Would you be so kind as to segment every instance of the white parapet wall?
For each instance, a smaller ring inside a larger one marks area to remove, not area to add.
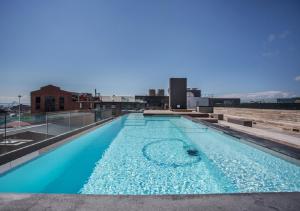
[[[224,114],[225,119],[228,117],[246,118],[254,121],[258,123],[263,123],[280,128],[292,130],[293,129],[300,129],[300,110],[289,110],[267,109],[261,109],[243,108],[239,108],[219,107],[214,107],[214,113],[217,113]]]
[[[209,105],[209,98],[199,97],[187,96],[187,108],[190,109],[196,109],[196,107],[201,106],[208,107]]]

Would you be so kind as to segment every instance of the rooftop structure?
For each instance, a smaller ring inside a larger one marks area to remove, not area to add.
[[[279,98],[277,99],[277,103],[300,103],[300,97],[296,97],[292,98]]]
[[[187,88],[187,96],[192,97],[201,97],[201,90],[200,90],[197,88]]]
[[[67,91],[63,90],[59,87],[52,85],[49,85],[42,87],[38,90],[32,91],[31,94],[31,112],[34,113],[45,112],[64,111],[73,110],[86,109],[90,109],[94,108],[94,102],[100,101],[100,97],[94,97],[89,93],[80,93]]]
[[[155,96],[141,95],[137,95],[136,94],[135,99],[138,100],[145,102],[145,108],[148,109],[164,109],[168,108],[168,104],[169,98],[168,96]]]
[[[187,108],[190,109],[195,109],[199,104],[199,102],[201,98],[201,90],[200,90],[197,88],[187,88],[187,94],[186,92],[187,98]]]
[[[156,96],[156,94],[155,89],[149,89],[149,96]]]
[[[155,95],[160,96],[164,96],[165,94],[164,89],[158,89],[157,92],[157,94]]]
[[[146,102],[140,99],[137,99],[133,96],[118,96],[115,95],[111,96],[101,96],[101,101],[97,102],[95,102],[95,108],[98,109],[111,109],[113,115],[120,115],[124,110],[128,111],[129,110],[137,110],[144,109]]]
[[[135,98],[134,96],[118,96],[115,95],[111,96],[101,96],[101,101],[104,102],[138,102],[142,103],[144,101]]]
[[[186,94],[187,88],[187,79],[185,78],[170,78],[169,81],[169,105],[170,109],[186,109],[187,107],[187,92]]]

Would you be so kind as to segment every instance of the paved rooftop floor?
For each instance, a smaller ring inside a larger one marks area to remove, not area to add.
[[[11,210],[15,211],[22,210],[36,211],[45,210],[81,210],[120,210],[124,211],[145,210],[198,210],[213,211],[211,210],[228,211],[240,210],[247,211],[300,211],[300,192],[295,193],[264,193],[242,194],[196,195],[185,195],[137,196],[130,196],[122,195],[118,196],[98,195],[77,195],[55,194],[0,194],[0,210]]]
[[[256,128],[252,127],[248,127],[224,121],[219,121],[218,125],[219,124],[224,126],[228,126],[233,129],[249,134],[272,140],[273,141],[274,141],[292,146],[300,149],[300,138],[293,136],[289,135],[274,131],[272,131],[264,129]]]

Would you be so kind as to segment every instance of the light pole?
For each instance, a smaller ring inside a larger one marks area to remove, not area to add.
[[[20,100],[22,96],[20,95],[18,95],[19,101],[19,127],[21,127],[21,107]]]

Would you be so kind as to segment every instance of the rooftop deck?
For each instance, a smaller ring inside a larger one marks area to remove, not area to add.
[[[296,211],[300,210],[300,193],[294,192],[296,193],[271,193],[231,194],[177,195],[159,195],[155,196],[147,195],[136,195],[138,196],[122,195],[117,196],[111,195],[84,195],[52,194],[0,194],[0,210],[27,210],[31,211],[38,210],[108,210],[118,210],[127,211],[140,210],[197,210],[210,211],[214,210],[227,211],[239,210],[248,211],[272,211],[276,210],[285,211]]]
[[[158,195],[154,196],[150,195],[143,195],[135,196],[121,195],[117,196],[111,195],[85,195],[53,194],[0,194],[0,210],[126,210],[203,210],[207,211],[212,210],[219,210],[223,211],[232,210],[261,210],[265,211],[272,210],[300,210],[300,192],[290,193],[286,193],[252,193],[230,194],[214,194],[192,195]],[[145,111],[149,115],[179,115],[198,114],[195,112],[154,111]],[[191,119],[197,120],[200,118],[188,117]],[[208,124],[222,126],[221,124]]]
[[[258,136],[261,137],[280,143],[293,147],[300,149],[300,138],[294,136],[281,133],[277,131],[272,131],[264,129],[252,127],[248,127],[231,123],[224,121],[219,121],[219,123],[220,125],[229,127],[233,129],[238,130],[245,133]]]

